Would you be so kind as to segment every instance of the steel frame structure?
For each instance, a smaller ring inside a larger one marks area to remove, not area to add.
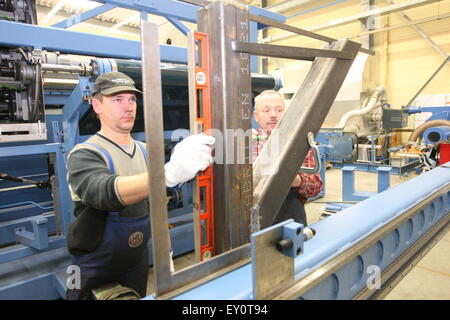
[[[294,276],[289,283],[281,287],[273,286],[274,290],[264,298],[269,299],[312,299],[316,300],[371,299],[382,298],[420,259],[450,228],[450,162],[397,186],[396,186],[316,223],[310,226],[316,230],[316,236],[304,243],[303,253],[294,259]],[[183,292],[177,291],[171,299],[184,300],[226,300],[231,299],[244,300],[255,299],[254,285],[252,274],[253,264],[248,259],[239,266],[228,270],[213,279],[209,278],[203,283],[197,284]],[[381,288],[377,289],[368,285],[373,278],[375,268],[380,280]],[[380,207],[379,203],[389,203],[390,205]],[[151,295],[145,298],[151,300],[156,298]],[[190,272],[196,272],[193,267]],[[417,185],[421,185],[420,191]]]
[[[433,241],[433,236],[448,229],[450,206],[450,162],[416,178],[372,197],[314,225],[318,235],[303,245],[303,254],[294,259],[294,278],[282,287],[276,286],[263,298],[294,299],[336,299],[369,298],[377,296],[381,293],[364,289],[368,278],[367,267],[371,265],[380,266],[383,286],[395,280],[395,276],[419,254],[419,249],[427,246]],[[152,224],[154,265],[156,273],[156,295],[146,298],[203,299],[252,299],[256,297],[252,274],[251,255],[252,249],[250,244],[236,245],[231,250],[205,262],[172,274],[168,271],[169,251],[167,230],[156,226],[167,225],[167,208],[165,202],[152,200]],[[18,283],[9,283],[0,290],[0,298],[34,298],[51,299],[61,297],[64,293],[64,284],[55,272],[65,265],[65,238],[61,236],[50,240],[48,249],[38,251],[27,246],[17,245],[5,255],[10,263],[0,265],[10,271],[30,272],[21,264],[37,266],[30,281],[26,279]],[[145,101],[153,100],[160,107],[145,108],[153,113],[146,115],[146,134],[153,137],[147,141],[160,141],[147,145],[150,158],[155,159],[149,172],[151,194],[165,194],[162,167],[164,160],[161,143],[164,137],[161,126],[152,126],[162,122],[160,101],[155,101],[153,93],[161,91],[160,74],[155,73],[143,73],[146,95]],[[32,39],[24,30],[33,31],[15,23],[0,21],[0,29],[9,31],[0,35],[0,43],[13,46],[29,46],[34,44],[39,48],[48,48],[44,41]],[[30,153],[55,153],[59,160],[59,164],[63,163],[64,145],[57,143],[51,146],[43,144],[0,148],[1,156],[18,156]],[[160,57],[148,55],[149,49],[154,54],[158,45],[155,27],[145,23],[143,29],[143,56],[153,57],[144,61],[145,66],[152,66],[152,70],[159,70]],[[309,123],[294,124],[285,116],[278,127],[282,131],[296,125],[295,138],[306,145],[306,135],[320,125],[320,118],[309,119]],[[226,51],[222,46],[216,50],[225,50],[225,61],[237,68],[247,69],[249,52],[241,52],[227,40]],[[287,181],[295,174],[294,168],[307,153],[306,147],[292,145],[286,138],[284,156],[288,155],[290,150],[295,149],[295,164],[284,176]],[[329,74],[343,71],[351,59],[345,59],[333,64],[337,58],[316,58]],[[262,212],[252,211],[251,205],[233,199],[235,208],[249,211],[257,218],[259,214],[266,220],[274,213],[264,207]],[[66,33],[54,33],[52,28],[35,27],[43,35],[68,35],[63,41],[71,42],[81,36],[68,31],[57,30]],[[232,99],[244,114],[249,110],[245,100],[238,99],[247,93],[245,85]],[[332,43],[328,49],[344,49],[357,52],[357,45],[350,42],[342,41]],[[316,82],[327,83],[326,77],[315,79],[311,74],[310,82],[305,82],[304,87],[318,87]],[[82,104],[83,91],[86,87],[79,86],[73,94],[77,104]],[[241,187],[247,180],[232,180],[233,170],[223,172],[230,183],[240,182]],[[70,52],[70,43],[52,44],[51,48],[62,48],[61,52]],[[30,43],[10,37],[15,30],[19,30]],[[226,111],[227,89],[221,89],[222,111]],[[256,197],[255,203],[265,205],[264,196],[263,192]],[[269,190],[280,182],[264,179]],[[235,17],[242,14],[242,8],[229,8]],[[228,213],[234,220],[242,212],[229,209]],[[105,38],[105,44],[113,52],[113,39]],[[225,117],[222,121],[223,128],[228,128],[232,120]],[[278,161],[283,168],[292,165],[287,159]],[[274,194],[277,203],[282,196],[283,187]],[[133,51],[134,58],[137,53],[136,43],[127,42]],[[295,95],[299,104],[306,98],[304,93]],[[339,80],[329,81],[334,90],[339,87]],[[303,116],[316,109],[313,103]],[[71,119],[76,118],[78,110],[72,110]],[[393,205],[380,207],[379,202],[387,202]],[[68,221],[64,217],[61,221],[65,229]],[[57,177],[66,177],[62,168]],[[245,170],[246,166],[235,168],[236,172]],[[324,99],[333,100],[331,91]],[[95,53],[84,45],[86,52]],[[104,56],[108,56],[106,50],[101,47]],[[60,182],[60,188],[64,188],[64,181]],[[209,5],[222,6],[221,2]],[[205,17],[210,14],[205,7]],[[417,183],[421,185],[420,191],[416,187]],[[243,232],[237,232],[242,239]],[[227,78],[224,71],[222,77]]]
[[[269,272],[273,259],[264,262],[267,266],[256,265],[254,253],[259,252],[257,246],[265,246],[274,253],[270,247],[285,236],[285,232],[276,231],[270,241],[252,241],[266,232],[290,229],[289,221],[251,234],[252,243],[234,247],[227,243],[232,249],[204,262],[173,273],[168,271],[168,250],[167,231],[156,227],[165,223],[167,215],[165,205],[156,201],[152,203],[152,230],[155,234],[155,293],[146,299],[259,299],[263,298],[286,299],[347,299],[373,296],[375,292],[364,290],[368,280],[367,267],[374,265],[381,271],[383,283],[391,280],[398,270],[406,263],[437,233],[447,228],[449,219],[449,191],[450,163],[413,180],[378,194],[332,217],[315,224],[316,236],[298,247],[303,254],[290,261],[295,265],[292,277],[279,282],[278,277],[265,277],[265,283],[257,283],[256,269],[260,275]],[[270,219],[278,209],[301,162],[308,150],[306,141],[309,132],[317,132],[359,48],[358,44],[347,41],[335,41],[327,47],[329,58],[316,58],[310,74],[276,129],[282,132],[280,157],[272,158],[279,167],[278,173],[264,177],[263,162],[257,160],[253,168],[255,190],[253,190],[254,202],[259,208],[248,208],[248,199],[243,192],[242,184],[243,170],[237,178],[239,168],[214,166],[216,177],[221,176],[223,185],[217,185],[216,192],[224,191],[226,205],[218,204],[216,220],[226,218],[228,228],[238,216],[245,221],[249,209],[254,216],[253,222],[263,219],[262,227],[270,225]],[[247,54],[263,52],[252,45],[235,45],[240,41],[245,42],[246,13],[219,0],[200,10],[199,15],[202,20],[201,31],[210,34],[217,42],[213,43],[211,65],[217,93],[212,95],[216,125],[223,130],[233,127],[246,113],[245,99],[238,99],[246,93],[244,84],[247,69]],[[146,103],[146,127],[148,136],[156,137],[148,148],[155,161],[149,170],[150,190],[153,194],[163,189],[163,163],[161,159],[161,146],[157,138],[162,136],[161,120],[161,103],[152,101],[152,109]],[[142,31],[147,42],[143,48],[149,58],[145,70],[153,70],[157,60],[150,53],[157,44],[156,27],[148,23]],[[146,73],[147,100],[160,91],[160,75]],[[421,190],[410,191],[414,183],[421,183]],[[393,205],[380,208],[378,203],[387,201]],[[270,150],[272,135],[262,152]],[[240,187],[240,194],[231,188],[235,185]],[[284,49],[271,47],[281,55]],[[341,56],[341,51],[348,51],[349,55]],[[295,57],[305,58],[303,51]],[[294,243],[298,236],[290,234]],[[241,129],[246,130],[245,124],[239,123]],[[230,144],[225,143],[225,154]],[[243,87],[236,90],[236,83]],[[222,23],[213,25],[218,19]],[[247,149],[244,142],[240,147]]]
[[[9,234],[24,243],[3,248],[0,253],[0,270],[20,270],[16,265],[21,263],[34,264],[36,269],[32,276],[20,275],[25,280],[9,282],[6,278],[1,284],[0,297],[20,299],[52,299],[64,296],[65,279],[68,275],[60,269],[68,264],[65,235],[68,225],[72,220],[72,203],[69,196],[66,178],[65,158],[74,145],[88,138],[79,134],[78,121],[87,111],[89,107],[87,99],[93,84],[89,78],[80,76],[78,84],[70,95],[51,92],[45,92],[45,96],[51,103],[64,105],[62,119],[51,117],[55,120],[47,124],[47,130],[54,133],[49,136],[48,143],[44,144],[38,142],[25,145],[21,144],[12,146],[3,144],[0,150],[0,157],[4,158],[43,154],[54,154],[58,181],[57,187],[58,197],[54,199],[55,212],[59,208],[58,214],[50,214],[41,219],[41,215],[10,223],[0,225],[3,234]],[[186,33],[187,29],[180,21],[196,22],[196,9],[201,2],[195,1],[186,1],[194,4],[183,3],[176,1],[155,1],[147,2],[111,1],[100,1],[103,5],[87,12],[74,16],[51,27],[43,27],[0,20],[0,45],[7,47],[30,47],[37,49],[99,57],[137,59],[141,59],[141,42],[63,30],[71,25],[79,23],[118,6],[140,11],[142,20],[146,20],[148,13],[164,16],[181,31]],[[187,60],[187,48],[163,45],[159,45],[161,52],[160,61],[185,64]],[[192,224],[170,230],[172,239],[187,237],[192,238]],[[282,21],[284,17],[253,6],[252,12]],[[186,252],[186,240],[174,241],[174,252]],[[48,231],[53,232],[61,221],[61,232],[45,239]],[[186,184],[183,188],[186,199],[183,200],[188,203],[188,195],[192,190]],[[101,73],[111,71],[111,65],[102,64]],[[253,37],[256,41],[257,23],[252,23]],[[136,133],[135,138],[144,140],[144,133]],[[58,131],[61,126],[64,133],[62,138]],[[65,263],[54,264],[52,258]],[[23,228],[14,234],[16,228]],[[45,277],[40,272],[48,273]],[[34,230],[33,234],[26,230]],[[30,206],[23,206],[24,210]],[[36,285],[41,287],[37,290]]]

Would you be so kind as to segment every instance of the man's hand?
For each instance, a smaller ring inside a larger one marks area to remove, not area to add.
[[[302,183],[302,179],[300,175],[298,174],[297,174],[291,186],[291,188],[296,188],[300,187]]]
[[[196,135],[192,135],[186,138],[176,145],[169,161],[165,166],[166,186],[171,187],[190,180],[200,171],[204,170],[209,167],[209,165],[213,163],[213,159],[211,155],[212,149],[210,146],[214,145],[215,141],[214,137],[201,134]]]

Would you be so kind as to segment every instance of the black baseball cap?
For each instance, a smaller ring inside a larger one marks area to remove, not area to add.
[[[108,72],[99,76],[94,83],[92,94],[100,93],[103,95],[111,95],[119,92],[128,91],[132,91],[142,93],[142,92],[135,88],[135,82],[130,77],[125,74],[121,72]]]

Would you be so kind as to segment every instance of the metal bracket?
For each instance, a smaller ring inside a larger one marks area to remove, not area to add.
[[[312,132],[308,132],[308,143],[310,147],[313,151],[313,155],[315,163],[315,168],[301,167],[298,172],[301,173],[314,174],[321,171],[321,166],[320,153],[319,149],[314,140],[314,135]]]
[[[357,168],[354,166],[344,166],[342,169],[343,178],[342,181],[342,201],[362,201],[378,193],[380,193],[386,190],[390,187],[390,177],[391,167],[377,167],[378,177],[378,185],[377,192],[355,191],[355,172]]]
[[[290,219],[255,233],[251,235],[252,274],[253,286],[253,294],[255,299],[263,299],[267,298],[294,281],[294,275],[295,271],[294,264],[294,259],[303,252],[303,245],[306,238],[303,232],[304,226]]]
[[[277,249],[284,254],[290,257],[295,258],[300,255],[303,251],[303,246],[304,240],[303,231],[304,225],[294,222],[286,224],[283,228],[283,239],[279,241],[276,245]]]
[[[49,246],[47,218],[41,217],[30,220],[33,228],[33,232],[29,232],[24,227],[15,229],[15,240],[22,244],[38,250],[43,250],[48,248]]]

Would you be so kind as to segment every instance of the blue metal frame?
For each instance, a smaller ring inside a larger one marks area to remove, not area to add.
[[[411,218],[380,239],[373,245],[358,253],[354,259],[345,263],[328,277],[298,299],[350,299],[356,295],[365,288],[366,282],[370,275],[367,268],[372,265],[380,267],[382,273],[400,256],[434,226],[448,217],[450,213],[450,162],[445,165],[434,169],[417,177],[385,191],[342,211],[338,214],[310,225],[316,231],[316,235],[310,240],[304,243],[303,254],[295,258],[295,279],[299,280],[313,271],[318,270],[327,262],[340,253],[363,239],[387,223],[400,216],[409,210],[414,210]],[[174,297],[178,300],[204,300],[253,299],[252,288],[252,265],[249,263]],[[430,202],[426,200],[438,190],[444,190],[441,194]],[[424,204],[419,207],[414,206],[424,200]],[[154,296],[149,296],[144,299],[153,300]],[[380,203],[389,204],[380,207]]]
[[[0,37],[0,44],[15,47],[24,47],[31,46],[37,49],[44,49],[50,51],[58,51],[65,53],[102,57],[133,59],[141,60],[141,54],[140,41],[129,40],[96,35],[49,27],[45,27],[5,21],[0,20],[0,30],[2,30]],[[187,49],[180,47],[164,45],[160,45],[161,57],[161,61],[166,62],[183,63],[187,63]]]
[[[105,12],[115,8],[118,6],[116,5],[107,3],[105,4],[90,10],[84,12],[73,16],[65,20],[59,22],[53,25],[52,26],[52,27],[57,28],[67,28],[97,16]]]
[[[425,121],[427,121],[439,119],[450,120],[450,107],[448,106],[423,107],[414,107],[410,106],[412,107],[408,107],[407,112],[409,114],[414,114],[416,113],[429,112],[433,114]]]
[[[79,83],[70,94],[57,91],[45,92],[45,101],[49,104],[57,104],[64,105],[62,115],[47,116],[48,143],[31,143],[3,144],[0,150],[0,157],[18,157],[36,155],[55,154],[55,174],[58,179],[58,187],[59,201],[54,203],[55,209],[60,208],[62,235],[48,236],[56,231],[56,219],[55,214],[42,215],[42,211],[27,203],[19,203],[13,208],[0,209],[3,218],[9,218],[0,222],[0,245],[15,242],[20,244],[10,245],[0,249],[0,263],[3,270],[7,268],[14,270],[23,263],[37,266],[32,274],[27,274],[27,270],[20,271],[17,275],[20,280],[13,278],[0,281],[0,298],[31,299],[52,299],[64,296],[66,274],[64,269],[70,263],[65,236],[69,224],[74,218],[72,214],[72,202],[68,193],[67,174],[65,163],[68,152],[78,143],[88,138],[79,134],[78,120],[90,109],[85,97],[90,95],[92,83],[87,77],[79,77]],[[0,46],[31,47],[44,50],[109,58],[141,59],[140,42],[104,36],[89,34],[62,29],[94,17],[116,7],[121,7],[136,10],[141,13],[141,19],[146,20],[148,13],[164,16],[182,32],[186,34],[189,30],[181,21],[196,22],[196,6],[174,1],[160,0],[142,0],[136,1],[114,0],[104,0],[99,7],[71,17],[50,27],[24,24],[0,20]],[[170,233],[175,256],[193,249],[193,223],[189,222],[171,229]],[[161,61],[185,64],[187,60],[187,48],[173,46],[160,45]],[[191,202],[192,186],[186,183],[182,188],[183,198],[183,207],[170,211],[173,219],[184,218]],[[269,17],[284,22],[283,16],[255,7],[249,6],[250,13]],[[257,30],[263,27],[251,21],[251,40],[256,42]],[[37,205],[48,207],[53,202],[46,200],[36,200]],[[101,65],[100,74],[111,70],[111,65]],[[257,72],[256,56],[252,58],[252,71]],[[142,133],[135,133],[132,137],[142,141],[144,137]],[[39,199],[40,191],[34,188],[29,190]],[[34,200],[34,196],[24,195],[26,200]],[[151,241],[147,244],[151,250]],[[62,128],[64,140],[60,132]]]
[[[377,167],[378,177],[378,186],[377,193],[372,192],[360,191],[355,191],[355,172],[357,168],[354,166],[344,166],[342,169],[342,201],[362,201],[378,193],[380,193],[386,190],[390,187],[390,171],[393,169],[390,167]]]
[[[167,16],[168,17],[164,17],[181,32],[185,35],[187,35],[190,31],[190,29],[186,27],[183,23],[181,23],[179,19],[173,17]]]
[[[8,237],[14,236],[16,241],[27,245],[28,246],[19,245],[4,248],[0,250],[0,263],[4,263],[16,259],[35,254],[35,253],[65,246],[65,236],[52,237],[48,238],[48,230],[54,230],[54,215],[50,216],[43,221],[42,215],[23,218],[17,218],[8,222],[4,222],[0,224],[0,228],[5,236],[4,241],[11,241]],[[41,144],[18,146],[2,147],[0,150],[0,157],[17,157],[30,155],[47,154],[55,154],[55,173],[58,180],[57,187],[57,191],[59,195],[59,203],[56,204],[60,211],[60,217],[62,233],[66,235],[68,226],[73,219],[72,210],[72,202],[68,193],[68,186],[66,178],[66,173],[65,160],[63,154],[63,145],[59,143],[53,143],[51,144]],[[28,233],[31,225],[33,233]],[[14,208],[16,213],[21,208]],[[13,235],[10,234],[14,231]]]
[[[413,170],[419,165],[420,165],[420,161],[413,158],[408,159],[408,163],[400,167],[391,166],[391,174],[400,175],[404,175]],[[388,165],[387,163],[376,164],[372,163],[353,162],[351,165],[356,167],[358,171],[371,172],[376,173],[378,168],[381,166],[384,167]],[[342,168],[347,164],[339,163],[333,163],[333,168]]]
[[[57,28],[67,28],[92,18],[117,7],[120,7],[134,10],[138,10],[146,14],[148,13],[176,19],[196,23],[196,12],[198,8],[197,6],[180,2],[159,0],[147,1],[136,1],[132,2],[123,0],[103,0],[101,1],[93,0],[104,4],[103,5],[73,16],[51,26]]]
[[[63,120],[64,144],[65,150],[69,151],[72,150],[75,145],[80,142],[79,139],[79,132],[78,123],[80,118],[84,116],[85,113],[89,111],[90,107],[89,103],[83,98],[90,95],[93,84],[85,77],[79,77],[79,84],[75,87],[63,108]]]
[[[255,6],[250,5],[248,8],[250,14],[252,14],[268,18],[284,23],[286,20],[285,16],[277,13],[271,12]],[[257,43],[258,32],[257,31],[265,28],[268,26],[251,21],[250,22],[250,42],[254,42]],[[250,64],[251,72],[258,72],[258,57],[252,55],[250,59]]]

